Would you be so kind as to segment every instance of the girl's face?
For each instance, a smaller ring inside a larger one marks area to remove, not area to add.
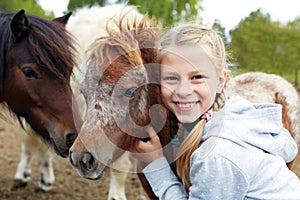
[[[161,61],[162,66],[161,73],[161,80],[163,101],[166,107],[173,112],[181,123],[191,123],[198,119],[199,117],[211,107],[215,99],[216,93],[221,91],[226,80],[226,70],[218,71],[205,52],[211,53],[207,45],[198,46],[182,46],[169,49],[168,53],[164,54]]]

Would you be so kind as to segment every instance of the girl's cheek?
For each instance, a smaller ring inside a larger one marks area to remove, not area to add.
[[[162,85],[162,89],[161,87],[162,93],[163,98],[165,95],[165,97],[170,96],[174,93],[175,89],[175,88],[169,85]]]
[[[164,101],[170,98],[171,97],[171,93],[170,90],[168,90],[162,89],[162,97]]]
[[[168,102],[170,102],[172,98],[172,92],[168,89],[162,89],[162,98],[163,102],[167,108],[168,106],[169,108]]]

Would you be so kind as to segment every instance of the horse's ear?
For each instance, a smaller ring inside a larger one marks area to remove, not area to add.
[[[69,13],[61,17],[59,17],[52,20],[58,22],[65,26],[67,23],[69,19],[72,14],[72,12],[69,12]]]
[[[11,26],[11,30],[15,37],[18,38],[19,38],[28,32],[29,27],[28,20],[23,9],[22,9],[14,15],[10,26]]]

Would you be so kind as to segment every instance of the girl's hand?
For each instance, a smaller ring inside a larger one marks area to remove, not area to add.
[[[137,140],[137,141],[134,147],[130,149],[130,151],[134,157],[135,157],[139,160],[147,164],[152,162],[155,160],[164,156],[163,153],[162,148],[159,137],[157,135],[154,130],[151,126],[147,126],[146,129],[151,139],[146,142],[142,141],[141,139]]]

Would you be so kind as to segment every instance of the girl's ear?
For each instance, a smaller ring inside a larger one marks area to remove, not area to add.
[[[224,68],[221,73],[220,73],[218,86],[217,89],[217,93],[221,93],[222,90],[226,82],[227,76],[227,72]]]

